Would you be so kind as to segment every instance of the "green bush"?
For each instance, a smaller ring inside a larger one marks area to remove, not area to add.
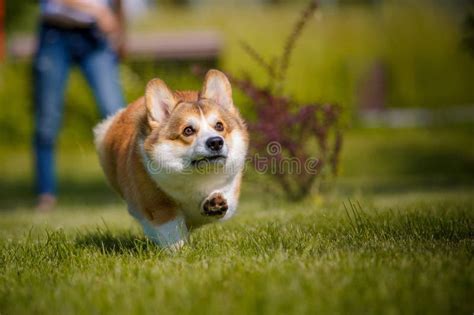
[[[8,32],[15,31],[20,31],[31,28],[34,21],[31,17],[37,10],[37,1],[33,0],[6,0],[5,3],[5,28]]]

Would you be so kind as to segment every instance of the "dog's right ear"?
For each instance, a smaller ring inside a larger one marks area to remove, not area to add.
[[[149,119],[149,121],[154,122],[160,123],[164,121],[169,115],[176,102],[172,92],[162,80],[156,78],[149,81],[146,87],[145,97],[145,101]]]

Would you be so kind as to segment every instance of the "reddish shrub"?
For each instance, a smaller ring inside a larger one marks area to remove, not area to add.
[[[274,63],[268,63],[258,52],[245,42],[240,42],[243,48],[267,73],[269,80],[269,85],[265,88],[261,88],[248,76],[242,79],[227,73],[233,85],[242,91],[252,102],[256,110],[257,120],[248,123],[251,134],[251,145],[253,152],[252,159],[257,170],[273,176],[276,181],[283,189],[289,200],[300,200],[307,196],[317,180],[321,179],[326,169],[330,170],[333,176],[337,174],[340,153],[342,145],[342,132],[339,124],[342,108],[336,104],[327,103],[323,104],[314,103],[300,104],[291,98],[282,94],[291,57],[296,42],[308,21],[317,9],[318,1],[311,1],[303,12],[286,40],[282,54]],[[194,68],[195,72],[200,74],[204,73],[203,69]]]

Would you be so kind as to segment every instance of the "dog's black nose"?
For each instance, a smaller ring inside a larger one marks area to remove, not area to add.
[[[212,151],[218,151],[222,149],[224,142],[224,141],[221,137],[215,136],[217,137],[212,137],[208,139],[207,138],[206,144],[208,148]]]

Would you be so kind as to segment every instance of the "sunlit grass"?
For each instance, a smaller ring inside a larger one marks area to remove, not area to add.
[[[395,211],[388,208],[372,209],[351,205],[320,209],[295,206],[265,215],[258,209],[243,209],[243,213],[234,220],[225,224],[208,226],[193,233],[190,241],[182,251],[175,253],[160,250],[146,240],[135,226],[130,227],[130,221],[110,223],[100,222],[99,217],[107,221],[116,216],[111,210],[89,212],[69,211],[66,207],[41,219],[50,222],[36,225],[33,229],[24,229],[0,240],[0,309],[7,314],[39,313],[170,314],[220,313],[239,314],[274,314],[353,313],[376,314],[389,312],[395,314],[438,314],[470,312],[473,306],[471,296],[474,289],[472,270],[474,216],[469,204],[455,203],[434,203],[429,206],[409,206]],[[57,223],[70,221],[89,222],[84,226],[64,225],[58,229]],[[14,231],[14,226],[1,225],[3,235]],[[7,219],[11,214],[0,219],[3,224]],[[29,215],[30,225],[35,216]]]
[[[74,72],[66,101],[65,129],[60,140],[58,162],[60,197],[58,210],[48,214],[33,213],[32,173],[30,153],[25,147],[31,131],[29,69],[27,64],[8,64],[0,67],[0,89],[2,130],[0,156],[0,314],[6,314],[103,314],[329,314],[470,314],[474,309],[474,264],[473,160],[472,127],[391,130],[379,129],[349,131],[345,139],[339,179],[327,181],[305,201],[295,204],[285,201],[275,184],[265,177],[251,172],[246,174],[238,216],[227,223],[208,226],[193,232],[189,243],[181,252],[173,253],[161,250],[146,240],[139,227],[127,213],[125,205],[106,185],[90,140],[90,129],[97,119],[91,94],[85,90],[85,82]],[[333,100],[351,108],[357,101],[357,88],[374,61],[382,61],[389,69],[388,104],[392,106],[434,106],[471,102],[474,98],[472,87],[473,60],[460,50],[460,17],[438,6],[413,3],[387,4],[374,9],[348,7],[338,10],[324,10],[309,24],[293,56],[287,92],[302,101]],[[141,22],[131,26],[132,31],[214,28],[223,32],[226,45],[219,67],[239,74],[245,70],[264,84],[263,72],[238,47],[238,39],[246,39],[269,59],[279,53],[282,43],[301,6],[255,6],[228,8],[214,6],[189,9],[162,7]],[[174,88],[199,88],[199,82],[182,69],[176,71],[159,63],[144,70],[126,64],[121,71],[128,100],[140,95],[147,80],[153,76],[160,76]],[[249,115],[252,108],[237,96],[238,104],[244,106],[244,114]]]

